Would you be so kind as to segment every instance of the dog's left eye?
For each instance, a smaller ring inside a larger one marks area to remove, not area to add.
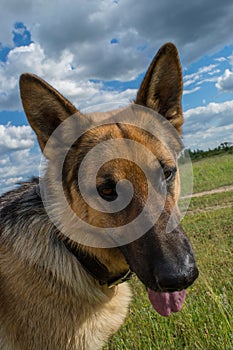
[[[169,183],[173,178],[175,174],[176,170],[175,168],[173,169],[168,169],[164,170],[164,178],[167,183]]]
[[[108,201],[112,201],[116,199],[117,197],[116,187],[115,183],[109,182],[111,183],[108,183],[101,185],[97,187],[97,190],[99,194],[104,200]]]

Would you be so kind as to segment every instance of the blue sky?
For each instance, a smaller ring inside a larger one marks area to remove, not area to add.
[[[108,103],[108,105],[125,104],[134,99],[137,90],[151,60],[161,45],[168,41],[175,42],[182,61],[184,85],[183,106],[185,119],[184,132],[184,140],[187,147],[203,149],[212,148],[223,142],[233,142],[233,1],[224,0],[220,3],[215,0],[206,0],[194,3],[185,3],[179,0],[165,0],[162,4],[158,2],[125,0],[114,1],[80,0],[56,1],[56,6],[51,2],[43,0],[38,3],[25,1],[3,1],[4,14],[0,24],[0,192],[10,189],[16,182],[26,179],[32,175],[38,175],[38,165],[40,161],[40,155],[35,136],[28,125],[19,99],[18,80],[22,72],[33,72],[49,82],[82,110],[94,105]]]

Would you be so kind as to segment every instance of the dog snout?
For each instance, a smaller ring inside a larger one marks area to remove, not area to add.
[[[180,261],[174,262],[173,260],[162,263],[156,265],[154,272],[155,282],[154,289],[163,292],[169,291],[170,292],[182,290],[193,284],[193,283],[198,276],[198,269],[193,255],[187,254],[181,262]]]
[[[167,235],[166,239],[163,243],[162,248],[159,253],[160,257],[157,262],[154,266],[155,288],[161,291],[176,291],[185,289],[193,283],[198,276],[198,270],[194,253],[193,249],[189,240],[183,228],[179,225],[175,230]]]
[[[177,291],[185,289],[193,283],[198,276],[198,270],[194,253],[190,242],[186,234],[179,224],[173,231],[168,233],[164,232],[158,232],[154,227],[141,238],[127,245],[120,248],[126,259],[131,269],[148,288],[158,291]]]

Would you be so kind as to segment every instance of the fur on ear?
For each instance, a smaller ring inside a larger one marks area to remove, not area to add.
[[[136,100],[136,104],[143,105],[156,111],[166,118],[177,130],[180,134],[183,122],[183,118],[181,102],[183,86],[182,79],[182,71],[178,54],[178,52],[174,44],[168,43],[163,46],[159,50],[148,69],[137,94]]]
[[[22,102],[27,118],[31,126],[37,135],[38,141],[43,152],[46,143],[53,132],[60,124],[60,123],[73,114],[78,112],[76,108],[65,98],[60,93],[47,83],[36,75],[26,73],[21,75],[20,80],[20,90]]]

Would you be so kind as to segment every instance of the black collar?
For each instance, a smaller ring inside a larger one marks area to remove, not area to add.
[[[130,269],[123,273],[117,276],[109,272],[109,271],[105,265],[103,264],[95,257],[86,252],[84,252],[80,249],[76,247],[74,247],[70,240],[66,239],[63,242],[65,246],[77,259],[85,270],[93,277],[97,280],[99,281],[100,285],[105,285],[105,284],[110,288],[115,286],[128,280],[132,277],[133,274]]]

